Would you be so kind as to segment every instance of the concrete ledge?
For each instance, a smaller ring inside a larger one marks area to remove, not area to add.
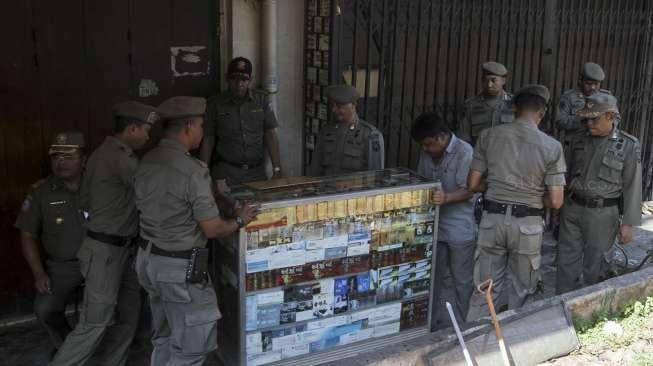
[[[589,320],[594,312],[603,309],[612,311],[616,311],[622,307],[629,300],[642,298],[653,293],[653,266],[649,266],[638,271],[610,279],[595,285],[565,294],[560,296],[567,306],[573,318],[577,318]]]
[[[572,318],[589,319],[595,311],[602,309],[617,310],[629,300],[641,298],[653,293],[653,265],[638,271],[604,281],[598,284],[568,293],[537,301],[529,304],[519,309],[511,310],[498,314],[499,321],[506,324],[525,316],[563,302]],[[335,366],[353,365],[358,366],[422,366],[429,365],[429,358],[448,350],[458,342],[452,328],[439,330],[426,336],[417,338],[388,347],[380,351],[366,352],[362,351],[359,355],[327,364]],[[467,325],[463,333],[466,340],[480,333],[491,333],[492,329],[488,317]]]

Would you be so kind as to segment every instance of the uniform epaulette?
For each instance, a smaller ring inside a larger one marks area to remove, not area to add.
[[[365,126],[367,128],[371,131],[373,132],[377,130],[377,128],[373,125],[361,119],[360,118],[358,122],[362,125],[360,126]]]
[[[580,93],[580,91],[578,89],[574,88],[573,89],[569,89],[563,92],[562,95],[563,96],[567,96],[565,95]]]
[[[622,130],[619,130],[619,132],[620,136],[621,136],[632,141],[632,142],[639,143],[639,142],[638,138]]]
[[[479,95],[477,95],[467,98],[464,102],[465,105],[476,102],[476,101],[480,100],[481,96],[480,93]]]
[[[205,168],[209,167],[208,166],[205,162],[200,159],[197,158],[191,155],[188,155],[191,159],[192,160],[202,167]]]
[[[32,184],[31,187],[32,189],[36,189],[38,188],[45,183],[47,179],[42,179]]]

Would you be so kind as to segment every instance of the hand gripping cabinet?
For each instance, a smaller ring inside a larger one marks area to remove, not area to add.
[[[232,197],[242,201],[255,201],[262,205],[257,219],[235,234],[218,242],[214,258],[219,304],[223,317],[219,333],[219,354],[225,365],[312,364],[339,359],[361,347],[369,350],[428,333],[430,326],[435,264],[433,250],[437,235],[438,207],[430,203],[431,192],[440,186],[406,169],[389,169],[313,179],[288,179],[288,185],[272,187],[244,186],[233,189]]]

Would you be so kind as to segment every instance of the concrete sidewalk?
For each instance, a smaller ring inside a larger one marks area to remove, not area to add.
[[[0,365],[24,366],[41,365],[47,364],[51,350],[47,334],[40,325],[33,321],[18,325],[0,327]],[[544,291],[533,298],[530,302],[554,297],[555,275],[555,249],[556,243],[550,233],[546,233],[543,246],[542,274],[544,282]],[[647,250],[653,249],[653,215],[644,218],[643,225],[635,230],[635,236],[634,241],[624,247],[631,263],[639,262],[646,254]],[[141,332],[132,347],[129,365],[149,365],[149,356],[151,349],[146,330]],[[208,364],[214,365],[218,364],[217,358],[213,358]]]

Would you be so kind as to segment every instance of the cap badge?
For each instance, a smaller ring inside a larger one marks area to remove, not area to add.
[[[586,108],[589,109],[593,108],[594,104],[593,102],[587,102],[586,104]]]
[[[146,122],[152,124],[156,122],[158,118],[158,114],[157,113],[152,111],[151,113],[150,111],[146,119]]]
[[[67,137],[65,134],[61,133],[56,136],[56,140],[57,144],[61,145],[65,145],[67,141]]]

